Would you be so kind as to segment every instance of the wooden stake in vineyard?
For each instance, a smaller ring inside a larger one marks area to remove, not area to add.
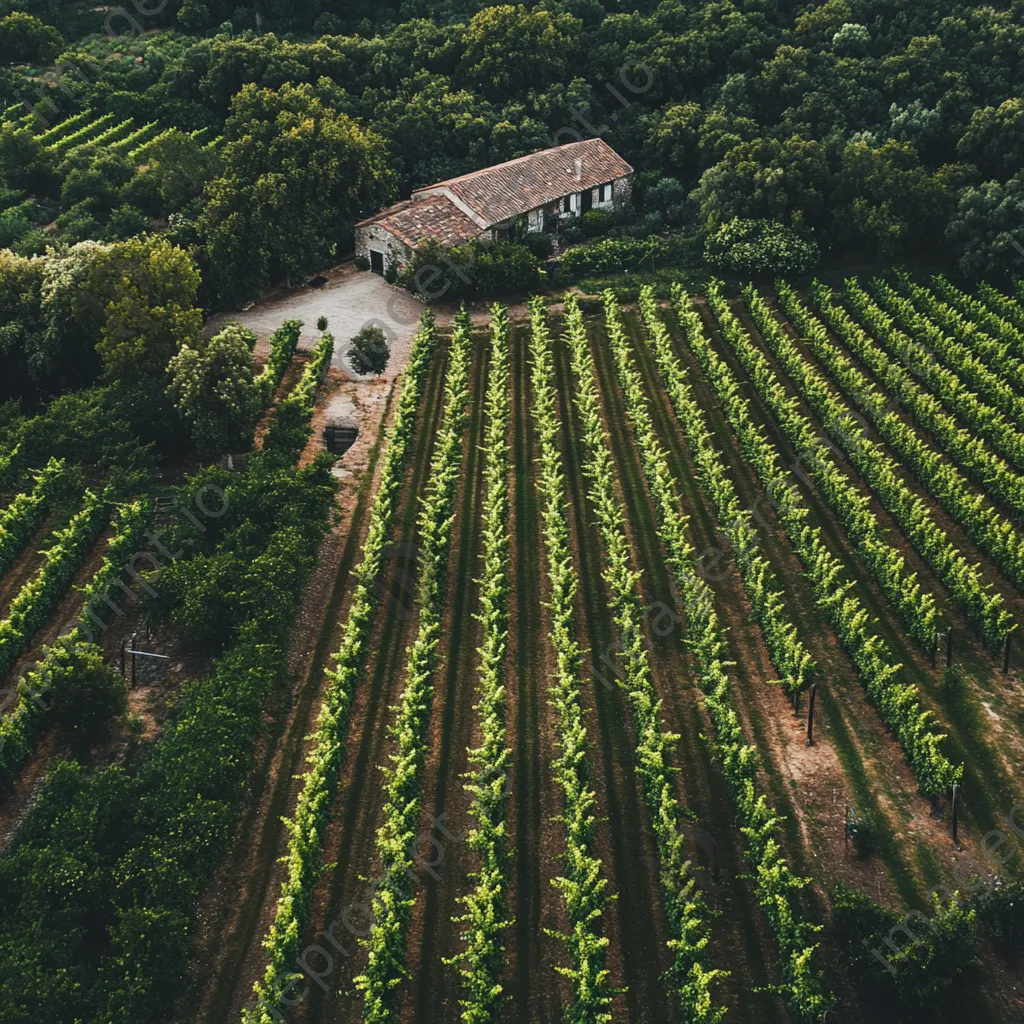
[[[948,668],[952,666],[953,654],[953,631],[951,628],[947,631],[946,638],[946,667]]]
[[[817,684],[813,683],[810,688],[808,710],[807,732],[805,746],[813,746],[813,735],[814,715]]]
[[[1008,633],[1004,642],[1002,672],[1003,676],[1008,675],[1010,663],[1011,649],[1011,637]]]

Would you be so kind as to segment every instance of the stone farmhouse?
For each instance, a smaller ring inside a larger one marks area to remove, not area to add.
[[[388,268],[400,269],[424,240],[434,239],[447,246],[473,241],[507,241],[524,232],[556,231],[559,220],[572,216],[580,217],[591,209],[618,210],[631,204],[633,168],[599,137],[550,148],[412,191],[411,197],[355,225],[355,254],[368,260],[372,271],[383,275]]]

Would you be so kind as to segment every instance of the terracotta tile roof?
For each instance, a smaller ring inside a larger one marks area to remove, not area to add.
[[[454,178],[414,191],[413,198],[445,189],[476,213],[489,226],[554,201],[570,193],[583,191],[632,173],[633,168],[599,137],[546,149],[511,161]]]
[[[432,195],[415,199],[405,200],[357,224],[356,228],[377,224],[389,231],[406,244],[413,248],[426,238],[434,238],[447,246],[458,244],[479,236],[482,229],[462,212],[450,199],[443,195]]]

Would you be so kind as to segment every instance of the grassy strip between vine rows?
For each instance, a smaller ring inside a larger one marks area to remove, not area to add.
[[[470,812],[477,824],[468,834],[468,844],[478,858],[479,867],[469,875],[474,888],[459,899],[466,911],[452,920],[462,926],[463,953],[447,962],[459,965],[464,987],[461,1020],[467,1024],[489,1024],[496,1019],[506,996],[500,978],[505,966],[505,933],[512,923],[507,916],[509,853],[506,828],[507,782],[511,759],[506,730],[506,691],[503,664],[506,652],[508,628],[509,496],[509,441],[511,412],[507,310],[497,304],[492,308],[490,366],[486,406],[485,489],[483,516],[483,574],[480,594],[482,635],[476,714],[480,732],[480,745],[468,752],[472,769],[465,787],[472,796]]]
[[[138,501],[121,507],[115,527],[115,534],[108,547],[103,563],[83,592],[83,611],[80,624],[73,627],[62,639],[66,643],[47,648],[41,662],[19,682],[17,702],[12,710],[0,720],[0,784],[9,784],[28,758],[34,741],[51,705],[50,701],[36,699],[40,695],[66,683],[77,663],[71,645],[89,649],[78,654],[101,656],[101,650],[91,643],[92,632],[86,621],[88,613],[104,599],[109,588],[125,569],[134,553],[140,548],[149,519],[148,502]]]
[[[32,491],[19,493],[0,514],[0,577],[8,571],[38,528],[50,504],[56,489],[69,473],[69,468],[63,460],[51,458],[46,467],[39,473]]]
[[[777,288],[783,308],[815,356],[820,360],[841,390],[858,404],[893,451],[906,463],[941,506],[1017,586],[1024,585],[1024,539],[1013,525],[988,503],[984,495],[975,490],[955,467],[936,452],[887,406],[886,400],[874,385],[829,338],[822,322],[812,315],[789,286],[779,281]],[[814,303],[825,319],[856,355],[860,356],[910,408],[924,428],[936,422],[934,433],[943,426],[931,417],[938,403],[914,385],[904,371],[881,355],[871,339],[843,308],[833,302],[828,287],[817,283],[813,287]],[[947,450],[965,451],[960,445],[973,443],[967,433],[955,428],[964,437],[948,439]],[[880,357],[891,372],[871,364],[872,353]],[[953,422],[939,411],[938,419]]]
[[[942,364],[934,355],[932,349],[934,342],[926,331],[922,332],[923,338],[912,338],[897,327],[894,320],[853,278],[845,281],[844,298],[849,306],[871,332],[876,343],[892,358],[921,379],[926,387],[942,402],[946,409],[989,443],[995,451],[1019,471],[1024,469],[1024,435],[998,410],[981,399],[962,379],[962,373]]]
[[[956,374],[991,405],[1014,424],[1018,439],[1021,438],[1020,429],[1024,423],[1024,401],[1000,375],[994,372],[968,347],[947,334],[927,316],[918,311],[912,301],[899,293],[883,280],[877,278],[872,284],[873,290],[883,308],[900,322],[914,340],[927,348],[933,358],[955,370]]]
[[[598,1024],[612,1020],[609,1008],[615,992],[608,984],[609,972],[605,966],[608,938],[601,934],[602,917],[609,901],[602,863],[593,853],[596,797],[588,783],[587,758],[588,740],[581,691],[581,652],[575,636],[574,609],[578,583],[570,541],[569,514],[562,457],[558,442],[559,426],[552,345],[543,300],[536,298],[530,302],[533,407],[540,452],[537,486],[543,505],[544,540],[551,591],[551,642],[556,664],[550,701],[555,709],[559,754],[551,768],[564,796],[564,809],[561,817],[565,830],[564,874],[551,881],[564,901],[571,931],[557,935],[566,948],[572,966],[555,968],[571,982],[572,1000],[566,1011],[567,1024]]]
[[[998,650],[1014,624],[1003,599],[982,579],[978,566],[971,565],[936,522],[929,506],[904,483],[888,453],[869,438],[845,401],[833,392],[826,380],[809,365],[756,289],[748,287],[745,292],[748,307],[765,341],[795,385],[821,419],[828,434],[851,461],[916,550],[946,586],[990,649]],[[883,563],[864,559],[912,635],[928,650],[937,642],[934,597],[922,595],[916,576],[902,576],[903,559],[894,548],[885,545],[891,553]],[[761,384],[762,393],[770,391],[774,379],[776,396],[785,394],[765,358],[734,320],[734,328],[725,332],[749,370]],[[845,525],[849,504],[858,494],[852,487],[853,494],[834,505]],[[885,543],[878,522],[874,522],[878,542]],[[807,428],[813,437],[814,429],[808,420]],[[860,549],[861,537],[853,535]]]
[[[711,745],[735,800],[741,830],[747,841],[745,857],[755,867],[756,897],[767,918],[781,950],[782,991],[797,1019],[808,1023],[818,1021],[833,1002],[813,957],[817,946],[810,939],[821,927],[799,919],[793,905],[793,895],[809,881],[793,875],[781,852],[778,837],[781,819],[754,787],[759,765],[756,749],[744,743],[742,729],[732,702],[725,635],[715,610],[713,596],[691,555],[677,569],[687,621],[690,645],[700,668],[699,682],[713,729]],[[640,308],[663,382],[695,462],[699,480],[728,536],[744,537],[749,528],[750,512],[741,511],[734,485],[724,472],[722,455],[714,445],[704,411],[694,397],[683,368],[657,310],[653,289],[648,286],[641,291]],[[757,567],[756,543],[750,538],[737,554],[745,587],[765,587],[769,569]],[[774,622],[784,643],[799,644],[781,599],[774,602]],[[771,654],[774,647],[767,626],[762,625]],[[690,328],[700,329],[699,319]]]
[[[104,525],[107,502],[90,491],[86,491],[83,504],[66,528],[52,533],[54,543],[43,552],[44,563],[35,576],[25,584],[11,602],[6,619],[0,622],[0,676],[11,669],[35,632],[43,624],[70,583]]]
[[[727,321],[723,333],[759,394],[796,450],[801,465],[815,481],[823,498],[837,516],[865,564],[891,602],[910,635],[929,651],[938,642],[939,616],[935,596],[924,591],[915,573],[907,573],[903,556],[886,540],[884,532],[865,497],[839,468],[812,421],[800,411],[799,402],[789,395],[765,356],[735,320]],[[914,498],[894,472],[893,465],[869,439],[842,402],[833,395],[824,379],[808,366],[758,292],[749,286],[744,293],[749,311],[764,340],[810,406],[820,416],[828,434],[850,458],[868,483],[918,546],[917,530],[926,532],[925,544],[933,544],[935,527],[925,509],[917,508]],[[946,546],[943,565],[955,556]]]
[[[367,966],[353,982],[364,998],[363,1020],[380,1023],[397,1020],[393,993],[407,973],[405,966],[406,930],[415,898],[409,891],[409,878],[417,867],[415,838],[419,824],[425,745],[441,632],[441,614],[456,489],[462,461],[462,436],[466,419],[472,342],[468,315],[463,309],[456,319],[446,383],[445,406],[419,520],[421,551],[416,601],[419,618],[417,635],[407,652],[406,683],[390,733],[395,745],[391,766],[383,767],[386,797],[382,823],[376,836],[382,871],[373,896],[373,925],[362,943],[368,952]]]
[[[263,979],[254,985],[258,1005],[243,1012],[245,1024],[265,1024],[279,1017],[282,992],[298,974],[294,969],[310,899],[319,869],[324,830],[329,820],[353,697],[369,653],[369,639],[378,603],[377,582],[388,546],[388,535],[397,510],[426,376],[438,340],[433,314],[429,310],[423,313],[402,380],[397,412],[387,440],[378,490],[370,511],[368,531],[359,566],[352,572],[355,586],[344,631],[331,669],[326,674],[328,685],[312,739],[307,768],[293,818],[287,822],[288,836],[287,871],[274,919],[262,944],[270,956]]]
[[[673,297],[690,347],[721,400],[722,406],[743,450],[768,492],[788,538],[806,568],[816,602],[831,622],[843,647],[849,652],[862,683],[886,724],[893,728],[923,794],[936,798],[948,792],[954,782],[959,782],[964,768],[952,765],[939,748],[944,735],[937,731],[931,712],[921,709],[917,685],[899,680],[901,665],[894,661],[891,651],[879,636],[869,631],[870,616],[853,590],[855,583],[844,579],[842,565],[827,548],[820,528],[807,523],[809,511],[781,463],[776,449],[752,419],[748,400],[740,393],[735,375],[709,344],[700,320],[682,289],[676,286]],[[715,285],[709,291],[710,305],[725,328],[735,319]]]

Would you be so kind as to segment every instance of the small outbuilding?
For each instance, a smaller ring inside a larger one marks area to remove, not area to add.
[[[447,246],[468,242],[509,240],[524,232],[554,231],[561,218],[580,217],[591,209],[620,210],[632,204],[633,168],[599,137],[545,149],[507,162],[414,190],[411,197],[355,225],[356,256],[366,259],[372,272],[383,274],[390,268],[400,269],[424,240],[432,238]]]

